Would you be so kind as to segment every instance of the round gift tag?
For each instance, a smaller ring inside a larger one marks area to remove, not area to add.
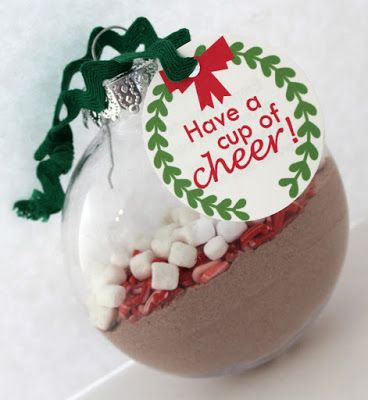
[[[205,215],[226,220],[252,220],[267,217],[286,207],[305,190],[318,169],[323,147],[323,131],[321,114],[316,105],[317,101],[303,73],[288,58],[278,56],[271,50],[222,36],[200,46],[186,45],[181,51],[183,55],[197,57],[198,67],[190,77],[180,82],[171,82],[162,70],[155,75],[148,90],[143,109],[143,127],[147,153],[159,177],[169,190],[184,203]]]

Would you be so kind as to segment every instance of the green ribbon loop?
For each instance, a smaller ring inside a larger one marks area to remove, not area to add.
[[[13,206],[19,216],[35,220],[47,221],[50,215],[59,212],[64,204],[65,194],[60,182],[60,176],[67,173],[72,167],[74,153],[73,144],[73,136],[70,124],[79,114],[82,108],[101,113],[106,107],[106,95],[102,84],[104,80],[113,78],[117,75],[130,69],[135,58],[159,59],[164,70],[169,79],[173,81],[179,81],[189,76],[196,66],[197,62],[194,58],[178,56],[177,49],[191,40],[188,29],[181,29],[163,38],[159,38],[149,21],[145,18],[141,17],[134,21],[124,35],[120,35],[112,30],[104,32],[96,43],[95,53],[99,59],[103,50],[108,45],[121,54],[111,60],[92,60],[92,44],[96,36],[104,29],[98,26],[90,34],[86,53],[83,57],[68,64],[64,70],[61,85],[61,92],[56,103],[52,126],[48,132],[44,140],[36,151],[34,157],[38,164],[36,172],[37,177],[41,184],[42,190],[34,190],[30,199],[17,201]],[[83,75],[86,90],[76,89],[70,90],[69,86],[74,75],[79,72]],[[67,112],[66,117],[61,119],[60,114],[64,105]],[[145,50],[137,53],[137,48],[143,43]]]

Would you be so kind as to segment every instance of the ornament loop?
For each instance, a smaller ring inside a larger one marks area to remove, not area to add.
[[[112,25],[110,26],[105,28],[100,31],[95,37],[92,43],[91,48],[91,52],[92,58],[95,62],[98,58],[96,55],[96,45],[100,37],[106,32],[110,30],[116,29],[120,29],[124,31],[125,32],[127,32],[127,29],[121,26],[117,25]]]

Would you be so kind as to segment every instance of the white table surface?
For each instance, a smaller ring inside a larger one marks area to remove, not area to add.
[[[145,15],[153,21],[159,33],[164,35],[182,26],[189,27],[194,35],[206,34],[209,30],[217,35],[232,30],[246,39],[248,35],[284,48],[303,68],[313,83],[324,112],[328,143],[339,164],[347,190],[353,223],[368,215],[368,195],[366,154],[368,147],[366,122],[368,82],[367,65],[368,4],[366,0],[305,0],[209,1],[168,1],[106,0],[99,2],[71,0],[56,1],[44,0],[2,0],[0,4],[1,39],[0,78],[1,88],[0,105],[2,124],[0,136],[0,181],[2,185],[0,200],[0,237],[1,241],[0,296],[2,301],[0,325],[0,399],[64,399],[120,365],[126,359],[93,329],[72,295],[62,262],[59,233],[60,219],[54,216],[48,224],[28,222],[17,218],[11,211],[12,201],[30,193],[36,182],[31,154],[48,128],[58,90],[61,70],[67,62],[84,54],[85,44],[90,29],[96,25],[129,24],[138,16]],[[92,132],[84,132],[76,138],[77,157],[92,137]],[[358,312],[360,299],[356,298],[352,305],[352,312]],[[348,362],[337,355],[330,363]],[[75,131],[82,132],[81,123],[76,122]],[[328,307],[324,315],[328,318]],[[327,361],[323,368],[329,368]]]

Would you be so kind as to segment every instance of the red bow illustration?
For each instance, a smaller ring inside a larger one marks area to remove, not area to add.
[[[222,36],[205,51],[202,55],[195,57],[199,61],[200,71],[195,77],[189,77],[179,82],[174,82],[169,80],[163,70],[159,72],[169,91],[172,92],[177,89],[182,93],[194,82],[197,93],[201,109],[202,110],[207,106],[213,107],[212,94],[222,103],[225,96],[229,96],[231,95],[228,91],[213,74],[214,71],[224,70],[228,68],[227,62],[232,60],[234,56],[224,37]]]

